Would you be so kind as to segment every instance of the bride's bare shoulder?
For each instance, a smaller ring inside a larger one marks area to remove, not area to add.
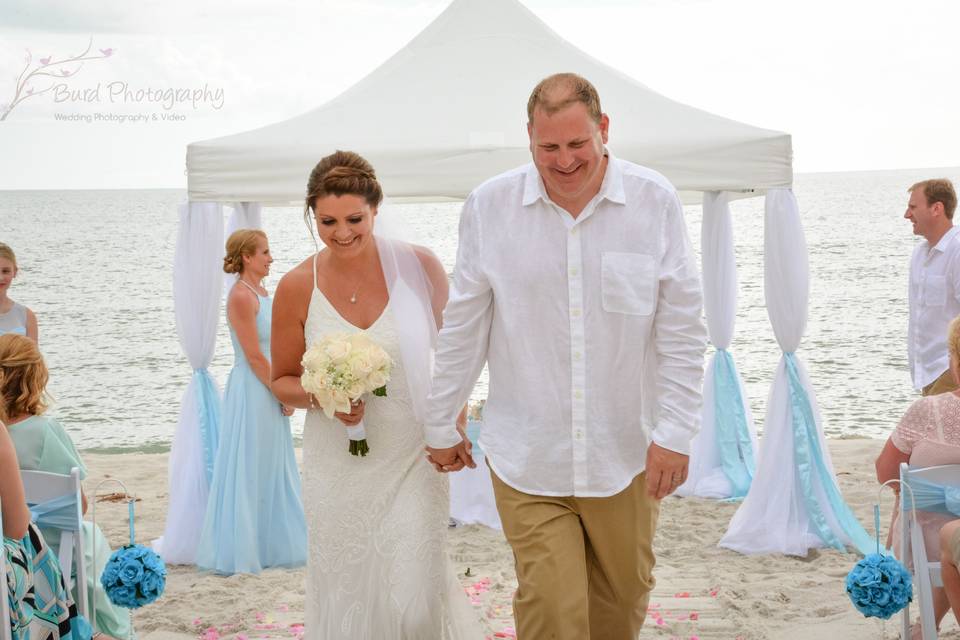
[[[288,295],[296,296],[310,290],[313,285],[313,255],[290,270],[281,278],[277,288],[277,295],[283,296]]]

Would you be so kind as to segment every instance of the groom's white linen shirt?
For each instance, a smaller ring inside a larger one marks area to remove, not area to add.
[[[919,241],[911,257],[909,293],[908,362],[914,387],[919,390],[933,382],[949,368],[949,361],[946,336],[949,322],[960,314],[960,228],[954,226],[931,248],[926,240]]]
[[[486,361],[489,367],[489,388],[479,443],[496,475],[517,490],[537,495],[597,497],[620,493],[644,468],[649,439],[666,448],[686,454],[699,425],[705,339],[699,277],[676,192],[664,177],[651,170],[610,157],[600,191],[576,219],[550,201],[533,163],[493,178],[473,191],[463,207],[455,272],[436,352],[434,381],[426,416],[426,441],[433,448],[447,448],[460,441],[453,425]]]

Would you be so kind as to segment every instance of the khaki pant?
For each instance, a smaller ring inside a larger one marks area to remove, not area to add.
[[[951,371],[949,369],[942,374],[934,381],[922,389],[922,396],[937,395],[943,393],[950,392],[958,389],[957,383],[954,379]]]
[[[645,618],[650,592],[654,585],[652,543],[659,512],[659,502],[645,494],[645,474],[638,475],[627,488],[614,496],[598,498],[554,497],[525,494],[507,485],[491,470],[496,501],[506,537],[513,550],[519,586],[513,600],[518,640],[636,640]]]

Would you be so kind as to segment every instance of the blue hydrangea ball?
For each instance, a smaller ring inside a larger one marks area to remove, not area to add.
[[[903,565],[892,556],[873,553],[866,556],[858,562],[846,577],[846,590],[856,609],[866,616],[887,619],[900,611],[912,601],[912,582],[910,574]]]
[[[166,568],[164,562],[156,553],[142,545],[129,545],[115,551],[107,563],[101,576],[101,582],[111,602],[125,608],[139,608],[156,600],[163,592],[165,586]]]

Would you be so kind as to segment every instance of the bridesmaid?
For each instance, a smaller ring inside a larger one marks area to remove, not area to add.
[[[221,574],[258,573],[264,568],[303,566],[306,560],[306,534],[299,477],[292,442],[289,419],[294,409],[282,405],[270,391],[270,343],[272,300],[260,281],[268,274],[272,260],[266,235],[260,230],[242,229],[232,233],[226,244],[224,272],[239,275],[228,296],[227,314],[236,360],[226,386],[219,443],[216,454],[209,498],[197,556],[197,567]]]
[[[27,307],[9,298],[8,293],[13,280],[16,276],[18,271],[16,257],[12,249],[7,244],[0,242],[0,334],[9,333],[17,333],[31,338],[34,342],[38,342],[38,324],[35,314]]]

